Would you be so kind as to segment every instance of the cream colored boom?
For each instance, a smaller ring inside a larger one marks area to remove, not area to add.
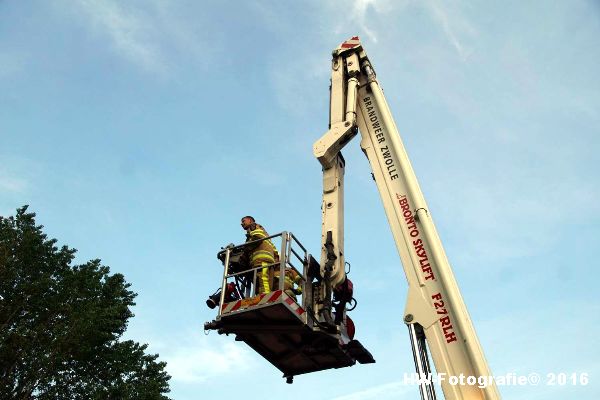
[[[491,376],[485,358],[456,281],[437,233],[427,206],[379,83],[358,38],[351,38],[334,51],[332,78],[331,109],[343,107],[345,131],[341,133],[331,129],[314,145],[315,155],[321,162],[326,173],[333,157],[354,134],[347,124],[358,125],[361,136],[361,147],[369,160],[409,285],[408,296],[404,316],[404,322],[422,326],[438,375],[445,372],[446,379],[441,385],[446,399],[459,400],[492,400],[501,399],[495,383],[481,389],[476,385],[450,385],[447,378],[451,376]],[[344,67],[346,84],[335,85],[334,80],[339,79],[340,72],[335,69],[336,65]],[[358,78],[358,89],[353,88],[349,81]],[[356,62],[360,63],[360,71],[357,75],[352,70],[357,67]],[[353,107],[356,112],[356,122],[352,121]],[[355,99],[355,105],[351,105],[347,98]],[[338,211],[343,213],[343,206]]]

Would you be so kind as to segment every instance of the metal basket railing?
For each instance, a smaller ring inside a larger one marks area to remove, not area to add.
[[[251,241],[235,246],[231,244],[218,253],[218,257],[224,265],[224,270],[221,288],[220,304],[218,316],[222,314],[223,305],[228,302],[259,296],[257,281],[259,270],[266,268],[269,272],[269,279],[272,292],[279,290],[284,291],[286,280],[281,278],[294,271],[301,277],[298,286],[301,290],[291,293],[285,292],[299,304],[303,306],[309,255],[306,249],[292,233],[285,231],[265,238]],[[277,250],[278,258],[275,256],[275,262],[271,264],[252,267],[249,263],[251,249],[262,242],[267,240],[272,242]],[[277,287],[272,287],[276,277],[278,272]]]

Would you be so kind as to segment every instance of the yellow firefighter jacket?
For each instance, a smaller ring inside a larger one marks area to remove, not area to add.
[[[277,253],[276,248],[270,240],[264,240],[247,246],[247,253],[251,268],[262,267],[257,273],[257,293],[268,293],[271,291],[272,275],[272,269],[267,266],[274,264]],[[260,224],[254,223],[247,229],[246,238],[246,242],[249,242],[266,238],[269,236],[265,229]]]

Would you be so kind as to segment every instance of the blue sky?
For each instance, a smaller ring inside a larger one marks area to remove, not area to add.
[[[215,254],[226,243],[244,241],[238,219],[251,213],[272,233],[292,230],[312,253],[318,253],[320,234],[321,170],[312,153],[312,143],[327,130],[330,51],[350,36],[359,34],[379,76],[493,373],[590,373],[588,386],[500,387],[504,398],[558,400],[600,396],[600,353],[598,346],[600,304],[597,294],[600,248],[600,155],[600,6],[595,1],[541,2],[393,1],[389,0],[212,2],[176,1],[59,1],[0,2],[0,215],[12,215],[17,207],[28,203],[49,235],[78,250],[78,261],[99,258],[115,272],[123,273],[139,295],[127,336],[150,345],[168,363],[173,399],[181,400],[248,395],[248,388],[263,384],[271,397],[310,392],[313,399],[416,399],[417,387],[402,385],[402,374],[414,371],[403,315],[407,286],[376,189],[357,141],[346,148],[346,255],[360,306],[351,314],[357,325],[357,338],[373,352],[376,364],[297,377],[294,386],[286,385],[279,372],[232,337],[203,334],[202,323],[215,317],[203,301],[219,284],[221,270]]]

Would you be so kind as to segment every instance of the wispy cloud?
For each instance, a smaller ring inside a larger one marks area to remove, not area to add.
[[[114,48],[121,56],[151,72],[165,73],[167,68],[164,56],[154,39],[158,37],[155,24],[153,24],[150,15],[139,10],[134,9],[119,2],[94,0],[80,0],[78,3],[82,11],[91,19],[93,28],[98,32],[107,36]]]
[[[367,25],[367,12],[369,7],[376,7],[377,0],[355,0],[353,6],[352,17],[359,25],[361,29],[369,38],[369,39],[375,43],[377,42],[377,37],[376,32]]]
[[[203,382],[210,378],[228,373],[234,370],[238,373],[242,373],[248,370],[251,358],[245,350],[237,343],[227,343],[221,347],[211,348],[202,344],[178,350],[173,356],[166,357],[167,363],[167,370],[172,375],[173,379],[185,382]]]
[[[7,192],[17,193],[21,193],[25,191],[27,187],[27,181],[19,177],[15,176],[7,171],[3,170],[0,170],[0,191]]]
[[[76,15],[86,29],[91,29],[93,33],[104,39],[117,56],[149,73],[162,77],[175,77],[174,71],[182,64],[191,63],[196,67],[208,66],[216,46],[209,46],[203,19],[202,6],[187,6],[177,2],[166,2],[159,0],[148,0],[143,7],[114,0],[77,0]],[[179,62],[173,63],[176,58]]]
[[[434,218],[443,214],[460,238],[462,244],[467,243],[471,251],[459,253],[461,258],[484,257],[500,260],[545,253],[555,247],[566,227],[596,221],[600,218],[600,207],[596,200],[600,194],[600,188],[597,183],[581,173],[587,167],[575,157],[566,156],[573,145],[567,144],[558,149],[552,144],[539,144],[535,137],[522,139],[521,143],[531,142],[531,146],[522,146],[526,149],[537,146],[541,155],[532,156],[528,150],[518,151],[510,145],[497,145],[492,149],[483,149],[485,155],[474,157],[462,155],[463,166],[457,165],[447,169],[449,178],[436,181],[433,186],[432,199],[444,199],[433,204]],[[502,152],[512,152],[511,164],[480,161],[478,157],[492,161]],[[470,165],[475,168],[465,169],[464,165]],[[579,214],[573,210],[587,210]]]
[[[434,19],[442,28],[445,36],[449,42],[454,48],[459,55],[461,59],[465,60],[471,55],[471,50],[465,46],[459,37],[459,32],[463,34],[473,35],[477,32],[474,29],[461,14],[455,12],[451,12],[448,7],[437,0],[429,0],[424,2],[425,5],[432,15]]]
[[[12,156],[4,154],[0,154],[0,215],[6,216],[14,214],[16,208],[28,203],[33,190],[35,191],[37,178],[41,172],[38,164],[34,162],[24,158]]]
[[[431,15],[434,21],[441,29],[446,39],[463,60],[467,59],[472,52],[468,45],[465,45],[465,37],[476,37],[477,32],[459,8],[437,0],[426,0],[422,2],[416,2],[409,0],[391,2],[387,0],[354,0],[352,10],[337,27],[336,33],[340,33],[345,30],[348,25],[355,26],[373,43],[377,43],[380,35],[376,27],[381,26],[388,26],[390,21],[389,16],[394,12],[401,12],[409,6],[424,7]]]
[[[161,351],[161,360],[167,361],[167,370],[174,380],[189,383],[200,383],[235,370],[238,374],[253,368],[255,360],[249,350],[237,342],[222,340],[215,336],[205,336],[194,333],[186,336],[186,339],[175,343],[163,343]]]
[[[403,8],[410,3],[410,0],[395,1],[383,0],[354,0],[352,7],[350,12],[339,13],[338,11],[347,7],[344,2],[335,2],[333,10],[330,10],[338,21],[333,31],[337,35],[344,33],[349,34],[358,34],[367,38],[371,43],[377,43],[379,39],[379,33],[376,27],[380,26],[380,17],[384,17],[394,9]],[[348,31],[349,27],[353,29]]]

